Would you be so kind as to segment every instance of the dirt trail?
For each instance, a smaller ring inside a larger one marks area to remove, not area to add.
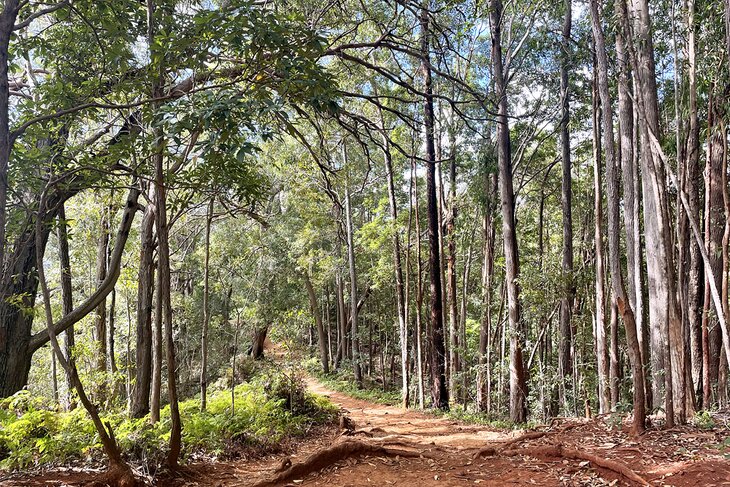
[[[329,397],[351,421],[350,431],[327,446],[320,448],[318,462],[329,452],[339,451],[336,445],[359,443],[385,445],[400,449],[387,455],[355,455],[339,460],[334,456],[307,475],[295,476],[273,485],[347,487],[396,485],[403,486],[463,486],[468,485],[511,486],[520,485],[565,486],[642,485],[615,471],[621,469],[656,486],[730,486],[730,464],[715,446],[727,437],[728,431],[700,432],[691,428],[649,432],[639,440],[633,440],[620,430],[607,425],[608,421],[571,419],[543,428],[541,433],[511,432],[470,425],[416,411],[374,404],[333,391],[311,379],[307,383],[311,391]],[[290,459],[295,464],[302,463],[307,454]],[[275,474],[270,472],[258,478],[273,479]],[[308,457],[311,462],[317,454]],[[487,455],[474,455],[481,451]]]
[[[429,446],[436,445],[456,450],[477,449],[484,447],[486,443],[508,441],[521,433],[508,434],[503,431],[490,430],[482,426],[471,426],[412,410],[376,404],[356,399],[341,393],[332,391],[313,379],[309,379],[307,383],[309,390],[313,393],[329,397],[332,402],[340,407],[352,421],[358,434],[377,437],[395,436],[414,444]]]
[[[251,460],[241,459],[225,462],[198,463],[184,469],[175,480],[158,480],[155,485],[215,487],[309,486],[350,487],[395,485],[420,487],[481,485],[496,486],[534,485],[545,486],[585,486],[642,485],[640,481],[628,481],[626,474],[639,476],[653,486],[730,486],[730,462],[724,457],[729,451],[718,448],[730,434],[727,427],[705,432],[689,427],[661,431],[651,430],[636,441],[606,420],[563,419],[534,432],[496,430],[483,426],[470,425],[420,412],[369,403],[331,390],[311,378],[307,385],[312,392],[329,397],[349,420],[345,429],[330,428],[312,432],[309,438],[290,446],[287,453]],[[1,484],[14,486],[93,485],[93,473],[57,473]]]

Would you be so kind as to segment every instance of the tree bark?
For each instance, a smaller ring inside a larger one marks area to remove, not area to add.
[[[484,237],[484,253],[482,271],[482,316],[480,330],[479,353],[479,363],[477,377],[477,410],[490,414],[491,410],[491,366],[489,352],[491,348],[491,313],[493,297],[493,288],[495,251],[496,229],[494,218],[498,188],[498,180],[496,172],[485,177],[485,183],[488,192],[483,225]]]
[[[515,204],[513,185],[507,87],[509,77],[503,66],[501,30],[502,30],[502,0],[490,0],[490,21],[492,44],[492,63],[496,94],[498,101],[497,132],[497,141],[500,191],[503,223],[503,240],[505,259],[505,275],[507,292],[510,348],[510,419],[516,423],[524,423],[527,418],[527,382],[522,350],[526,332],[522,319],[519,282],[519,261],[516,231]]]
[[[710,116],[708,124],[708,151],[706,175],[706,212],[705,216],[706,232],[706,243],[711,273],[706,271],[706,279],[710,279],[710,274],[714,275],[715,285],[718,290],[722,289],[723,262],[722,247],[725,219],[725,208],[723,192],[724,149],[721,131],[718,127],[714,98],[710,96]],[[707,303],[705,307],[708,344],[708,359],[707,383],[705,387],[705,402],[702,407],[708,408],[717,401],[716,391],[718,384],[722,338],[717,313],[712,314],[712,309],[709,303],[711,298],[708,283],[705,298]]]
[[[265,341],[267,336],[268,330],[268,325],[263,325],[265,326],[256,327],[253,334],[252,345],[250,353],[251,357],[255,360],[261,359],[264,355]]]
[[[461,371],[460,356],[460,349],[462,345],[459,338],[458,315],[456,252],[456,233],[455,224],[458,210],[456,202],[456,160],[455,135],[452,126],[449,130],[450,153],[449,158],[449,185],[448,202],[445,206],[446,210],[445,235],[447,255],[446,275],[448,304],[449,328],[449,388],[452,400],[458,400],[459,395],[458,386],[458,375]]]
[[[351,328],[350,327],[352,357],[354,377],[358,387],[362,387],[362,374],[359,353],[358,324],[357,289],[357,278],[355,262],[354,241],[354,233],[352,217],[352,211],[350,199],[350,190],[346,187],[345,202],[346,225],[348,258],[350,279],[350,290],[351,312],[350,316]],[[343,151],[344,159],[346,160],[345,142],[343,140]]]
[[[171,428],[167,463],[170,468],[176,468],[181,450],[181,425],[177,393],[175,346],[173,336],[172,319],[170,266],[169,231],[166,203],[167,188],[165,178],[164,155],[164,134],[159,124],[152,124],[155,126],[152,150],[152,160],[154,167],[154,180],[156,207],[156,224],[158,241],[158,261],[156,309],[158,313],[157,319],[163,323],[167,370],[167,381],[171,423]],[[156,6],[154,0],[147,0],[147,33],[150,58],[157,63],[158,71],[154,75],[151,92],[153,100],[164,96],[164,66],[162,52],[159,52],[155,40],[157,32]],[[152,108],[157,111],[159,103],[153,103]],[[155,112],[153,120],[158,121],[159,115]]]
[[[201,401],[200,410],[204,412],[207,408],[208,342],[208,332],[210,321],[210,298],[209,275],[210,253],[210,239],[214,205],[214,199],[212,196],[209,202],[206,216],[204,250],[203,309],[203,320],[201,336],[201,362],[200,381]]]
[[[428,225],[431,316],[430,355],[430,362],[432,385],[431,395],[432,399],[432,407],[444,410],[449,410],[449,393],[446,381],[446,355],[444,338],[443,303],[439,226],[436,180],[436,160],[434,130],[435,121],[430,60],[430,44],[431,40],[429,10],[425,5],[420,12],[420,45],[423,62],[421,67],[424,77],[425,94],[424,105],[424,122],[426,149],[426,190]]]
[[[397,228],[398,222],[398,212],[393,173],[392,158],[387,137],[383,134],[383,148],[386,172],[388,192],[390,215],[393,222],[393,260],[395,273],[396,297],[396,309],[398,320],[401,355],[401,363],[402,385],[401,394],[403,407],[408,408],[410,404],[409,389],[408,343],[404,288],[404,282],[401,258],[401,247],[399,233]],[[384,129],[381,119],[381,128]]]
[[[72,277],[70,265],[70,256],[68,238],[67,225],[64,204],[59,207],[57,234],[59,250],[59,261],[61,269],[60,278],[63,316],[65,316],[73,310],[73,296]],[[75,346],[74,326],[70,326],[64,333],[64,355],[67,361],[74,366],[73,350]],[[65,374],[66,380],[67,392],[64,401],[64,408],[69,411],[75,408],[75,402],[72,396],[73,388],[73,382],[70,373]]]
[[[96,398],[98,402],[105,402],[108,393],[107,342],[107,328],[106,299],[103,299],[96,308],[95,313],[95,323],[94,328],[96,343],[96,367],[97,371],[103,379],[95,387],[97,393]],[[97,288],[104,280],[107,273],[107,266],[109,239],[109,227],[108,214],[105,207],[101,216],[99,238],[97,244],[96,267],[96,281]]]
[[[609,379],[609,370],[605,329],[606,295],[603,226],[603,206],[602,153],[601,128],[600,123],[604,104],[598,93],[599,87],[597,60],[594,56],[593,99],[593,146],[594,168],[594,234],[595,256],[595,311],[594,320],[599,409],[600,413],[606,413],[610,408]],[[601,51],[596,41],[594,32],[594,44],[596,53]]]
[[[676,422],[682,423],[685,419],[685,400],[684,345],[675,292],[676,287],[665,171],[662,160],[651,140],[651,136],[659,137],[659,116],[653,45],[648,0],[633,0],[633,11],[636,65],[638,88],[639,112],[644,123],[641,124],[642,158],[642,178],[644,190],[644,214],[649,284],[649,307],[653,346],[652,366],[656,385],[661,378],[657,375],[664,369],[666,387],[664,405],[669,428]]]
[[[425,386],[424,382],[423,339],[422,313],[423,299],[423,277],[421,244],[420,206],[418,196],[418,180],[417,169],[415,160],[413,159],[411,169],[411,176],[413,180],[413,191],[411,198],[415,201],[410,204],[414,207],[416,242],[416,272],[417,276],[416,283],[416,314],[415,318],[416,330],[416,361],[418,381],[418,390],[419,406],[422,410],[425,405]]]
[[[141,247],[139,260],[136,319],[135,384],[130,416],[134,418],[141,418],[150,412],[150,395],[152,383],[153,353],[152,344],[153,340],[152,317],[154,286],[154,253],[156,245],[154,230],[155,215],[154,198],[154,192],[151,188],[148,194],[148,203],[145,208],[140,228],[140,235]]]
[[[318,336],[318,345],[320,354],[320,358],[324,374],[329,374],[329,363],[327,353],[327,339],[322,321],[317,298],[311,279],[308,273],[304,273],[304,281],[308,296],[311,310],[316,325]]]
[[[571,53],[572,0],[563,0],[565,9],[561,43],[560,62],[561,111],[560,136],[562,167],[561,199],[563,231],[562,269],[564,288],[561,299],[560,308],[558,375],[561,384],[566,384],[572,376],[572,359],[571,354],[572,330],[571,325],[572,309],[575,296],[575,286],[573,280],[573,267],[574,263],[573,250],[571,151],[570,142],[569,126],[570,118],[570,92],[569,77]],[[566,411],[567,403],[564,392],[566,387],[561,385],[559,389],[561,395],[560,402]]]
[[[644,431],[645,417],[644,379],[634,313],[625,290],[621,269],[620,248],[619,173],[618,161],[615,153],[613,127],[613,115],[608,82],[608,66],[605,43],[597,0],[591,0],[591,14],[593,35],[598,66],[598,87],[602,104],[602,114],[604,145],[606,156],[607,178],[608,224],[609,262],[613,303],[618,309],[622,317],[626,331],[628,349],[632,365],[634,392],[634,412],[633,433],[638,434]],[[602,412],[608,411],[602,408]]]
[[[9,46],[15,23],[20,7],[20,0],[5,0],[4,7],[0,13],[0,269],[5,270],[5,249],[7,213],[8,172],[10,156],[12,148],[12,142],[10,134],[10,126],[9,107],[10,103],[9,70]],[[3,337],[0,337],[0,343]]]

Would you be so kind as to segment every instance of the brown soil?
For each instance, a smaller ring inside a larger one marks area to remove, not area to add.
[[[256,485],[349,487],[398,485],[423,487],[480,485],[491,486],[523,485],[564,486],[640,485],[642,478],[651,486],[730,486],[730,461],[725,457],[730,451],[719,446],[730,434],[727,428],[703,431],[688,426],[665,431],[651,430],[639,438],[632,438],[620,429],[611,427],[607,418],[590,419],[560,419],[536,432],[495,430],[484,426],[468,425],[417,411],[373,404],[329,390],[311,379],[308,385],[313,392],[327,396],[342,409],[349,421],[343,422],[344,430],[333,429],[321,431],[292,447],[289,454],[273,455],[254,460],[192,464],[174,478],[156,479],[155,485],[218,487],[251,487]],[[93,485],[94,475],[87,472],[55,472],[31,478],[20,478],[0,482],[4,486],[34,486]]]

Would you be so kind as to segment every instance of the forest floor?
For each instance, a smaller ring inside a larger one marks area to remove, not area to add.
[[[328,389],[311,378],[307,383],[311,391],[328,397],[342,409],[344,420],[336,427],[315,431],[309,438],[285,447],[283,453],[255,459],[193,464],[181,471],[177,478],[157,481],[157,485],[215,487],[311,486],[463,486],[470,485],[503,486],[511,485],[566,486],[638,485],[666,486],[730,486],[730,448],[722,447],[730,432],[727,427],[704,431],[690,426],[668,430],[651,430],[634,440],[620,426],[612,427],[606,419],[561,419],[530,432],[493,429],[485,426],[471,425],[421,412],[380,405],[356,399]],[[55,472],[33,478],[5,482],[4,486],[39,486],[94,485],[93,474],[86,472]]]

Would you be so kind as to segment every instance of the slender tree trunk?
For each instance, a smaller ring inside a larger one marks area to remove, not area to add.
[[[482,316],[480,330],[479,353],[479,362],[477,378],[477,409],[487,413],[491,412],[490,384],[491,380],[491,364],[489,360],[489,352],[491,348],[490,335],[492,327],[491,318],[491,312],[493,296],[493,289],[496,227],[494,223],[494,215],[498,188],[497,173],[492,173],[485,178],[488,192],[483,224],[484,238],[484,254],[482,270]]]
[[[610,325],[610,333],[611,337],[609,353],[610,362],[609,371],[610,401],[610,405],[611,411],[615,411],[616,407],[620,400],[620,379],[619,348],[618,319],[618,307],[616,304],[616,300],[612,300],[611,304]]]
[[[492,41],[492,65],[498,102],[497,135],[499,177],[503,226],[503,241],[505,257],[505,273],[509,313],[510,355],[510,419],[516,423],[524,423],[527,418],[527,383],[522,350],[526,332],[522,317],[520,301],[519,274],[519,261],[516,231],[515,202],[513,184],[509,123],[508,118],[508,99],[507,86],[508,74],[504,71],[501,40],[502,4],[501,0],[490,0],[490,22]]]
[[[63,316],[65,316],[73,310],[73,294],[67,226],[64,204],[60,206],[58,217],[57,235],[59,244],[59,261],[61,269],[60,276]],[[64,355],[67,361],[75,368],[73,350],[75,345],[74,328],[72,325],[64,333]],[[72,396],[73,388],[73,383],[71,375],[66,372],[66,382],[67,392],[64,402],[64,408],[68,411],[74,409],[76,405]]]
[[[605,414],[610,408],[609,379],[609,371],[605,327],[606,295],[603,226],[603,210],[602,149],[600,121],[603,111],[603,100],[599,99],[598,75],[599,69],[594,57],[593,100],[593,146],[594,168],[594,232],[595,254],[595,315],[594,320],[598,389],[599,411]],[[597,45],[594,33],[594,44],[598,53],[601,48]]]
[[[645,415],[644,381],[634,313],[625,290],[621,269],[620,249],[619,166],[614,147],[613,115],[608,83],[608,66],[604,36],[603,34],[597,0],[591,0],[591,9],[592,27],[598,63],[598,87],[602,104],[602,117],[607,173],[608,229],[609,261],[613,302],[621,315],[625,326],[628,346],[632,364],[634,392],[634,414],[633,433],[638,434],[644,431]],[[608,411],[602,407],[602,412]]]
[[[98,387],[96,401],[101,402],[106,401],[108,390],[107,329],[106,300],[103,300],[98,306],[95,313],[95,335],[97,351],[96,362],[96,370],[103,378],[97,386]],[[96,272],[97,287],[106,278],[109,240],[109,228],[108,213],[105,208],[102,212],[100,227],[99,238],[97,243]]]
[[[418,390],[419,406],[422,410],[425,406],[424,364],[422,347],[423,341],[422,319],[423,293],[423,277],[421,245],[420,206],[418,196],[418,177],[415,159],[412,163],[412,168],[413,190],[412,197],[416,202],[411,204],[415,206],[416,257],[416,271],[417,275],[416,296],[416,354],[418,382]]]
[[[121,453],[110,426],[104,423],[100,417],[97,408],[90,400],[86,394],[73,361],[66,360],[57,337],[53,320],[51,298],[46,279],[43,265],[38,265],[37,273],[43,299],[47,332],[50,342],[58,360],[71,379],[79,399],[91,418],[110,464],[108,483],[118,485],[136,485],[136,481],[129,467],[123,459]],[[46,195],[48,187],[43,190],[40,200],[35,235],[35,249],[37,262],[43,262],[43,250],[44,246],[41,214],[46,211]],[[127,201],[121,229],[125,228],[125,221],[130,223],[126,228],[127,235],[137,204],[138,191],[133,189]],[[123,247],[126,240],[126,235],[116,241]],[[120,266],[121,260],[115,262],[115,266]],[[119,271],[117,268],[113,275],[118,276]],[[116,277],[112,280],[116,281]]]
[[[723,186],[724,152],[722,134],[716,114],[714,97],[710,97],[710,117],[708,125],[708,151],[706,177],[706,242],[712,275],[714,275],[716,289],[722,289],[723,263],[722,246],[725,220],[724,190]],[[707,314],[708,344],[709,348],[708,355],[709,359],[706,390],[712,391],[709,398],[712,402],[705,403],[704,407],[708,407],[717,400],[716,391],[718,384],[722,338],[717,313],[713,314],[709,303],[710,299],[708,283],[706,296],[707,303],[705,307]],[[710,273],[706,272],[706,279],[710,279]]]
[[[398,323],[401,358],[402,390],[401,388],[402,407],[408,408],[410,404],[409,389],[408,344],[407,324],[403,273],[401,257],[402,253],[398,227],[398,211],[393,172],[392,156],[389,143],[389,139],[386,135],[382,112],[379,112],[382,135],[383,151],[386,173],[388,195],[390,215],[393,223],[393,257],[396,293],[395,300]]]
[[[325,374],[329,374],[329,363],[327,355],[327,341],[324,328],[321,317],[317,297],[310,277],[308,273],[304,273],[304,281],[308,296],[311,310],[316,325],[318,337],[318,343],[322,367]]]
[[[661,158],[651,141],[651,137],[659,137],[659,116],[653,45],[648,0],[633,0],[633,13],[638,90],[639,113],[641,118],[642,164],[642,175],[644,191],[644,214],[649,284],[649,301],[650,323],[652,327],[652,366],[655,376],[655,386],[661,378],[658,374],[664,369],[665,395],[664,405],[669,428],[676,420],[681,423],[685,420],[684,379],[684,349],[675,290],[674,267],[665,171]]]
[[[639,195],[638,166],[635,162],[637,153],[634,141],[634,109],[630,83],[631,75],[631,64],[626,44],[631,38],[625,27],[625,22],[620,22],[616,35],[616,48],[619,71],[618,97],[619,105],[619,135],[618,139],[622,171],[624,175],[623,184],[624,219],[627,253],[627,270],[629,294],[628,299],[629,305],[634,312],[641,360],[645,371],[648,363],[642,348],[643,322],[643,298],[639,212]],[[615,3],[616,16],[620,18],[626,18],[626,6],[624,0]],[[648,403],[646,395],[652,392],[645,375],[644,380],[645,403]]]
[[[562,295],[560,309],[558,374],[560,383],[564,384],[572,375],[571,340],[571,322],[572,308],[575,297],[575,286],[573,282],[573,249],[571,153],[569,127],[570,118],[570,92],[569,77],[571,53],[572,0],[563,0],[565,9],[561,45],[560,74],[561,98],[562,105],[561,110],[560,136],[562,163],[562,174],[561,197],[563,228],[562,270],[565,289]],[[569,409],[564,394],[565,386],[558,387],[561,394],[560,402],[565,410]]]
[[[212,196],[208,205],[206,217],[204,251],[203,306],[203,320],[201,338],[201,366],[200,375],[201,411],[205,411],[207,407],[208,344],[208,332],[210,321],[210,298],[209,275],[210,253],[210,240],[214,206],[214,199]]]
[[[156,207],[156,224],[158,241],[158,261],[156,309],[158,313],[157,320],[163,323],[167,370],[167,382],[170,407],[171,431],[167,461],[169,467],[176,469],[181,448],[181,425],[177,393],[175,346],[173,336],[172,321],[170,265],[169,232],[166,203],[167,188],[165,179],[164,156],[164,134],[158,124],[154,131],[154,140],[152,161],[155,169],[154,180]],[[147,0],[147,21],[150,56],[153,60],[157,59],[158,71],[155,75],[152,88],[152,98],[161,98],[164,94],[164,70],[162,53],[157,51],[155,39],[157,30],[156,9],[154,0]],[[152,105],[154,109],[159,108],[156,103]]]
[[[699,160],[701,148],[700,148],[697,98],[695,22],[695,0],[687,0],[687,33],[688,91],[689,100],[688,115],[689,119],[685,169],[686,173],[685,181],[690,210],[695,215],[700,216],[700,189],[701,181]],[[702,263],[699,246],[693,239],[689,239],[689,280],[687,284],[689,335],[691,370],[694,391],[697,397],[701,397],[702,383]]]
[[[461,371],[459,350],[462,345],[459,338],[458,319],[457,279],[456,258],[456,235],[455,224],[458,210],[456,202],[456,162],[455,135],[452,127],[449,131],[450,154],[449,159],[449,191],[448,202],[446,206],[446,220],[445,224],[446,232],[445,239],[447,244],[446,275],[447,288],[450,343],[449,350],[449,389],[451,393],[451,398],[455,400],[459,398],[458,383],[458,376]]]
[[[362,387],[362,374],[359,353],[358,324],[357,287],[357,279],[355,262],[354,239],[354,233],[352,217],[352,211],[350,199],[350,190],[346,187],[345,202],[347,243],[351,293],[351,313],[350,317],[351,325],[351,345],[354,376],[358,387]],[[344,146],[345,142],[343,140],[343,156],[345,153]]]
[[[337,324],[339,337],[336,357],[335,360],[335,369],[339,368],[340,361],[346,357],[346,332],[345,325],[346,321],[345,314],[345,310],[343,292],[343,285],[341,275],[338,268],[336,271],[335,277],[337,317],[338,322]]]
[[[446,356],[444,339],[443,304],[439,226],[436,180],[436,160],[434,130],[435,119],[434,115],[430,58],[430,21],[428,8],[424,6],[420,13],[421,43],[421,51],[423,58],[422,69],[425,81],[424,121],[426,148],[426,184],[429,248],[430,293],[431,309],[430,361],[432,385],[432,407],[444,410],[449,410],[449,393],[446,381]]]
[[[155,216],[154,197],[154,192],[151,188],[148,194],[149,202],[146,206],[142,219],[140,233],[141,246],[139,263],[137,297],[136,324],[136,342],[135,363],[136,367],[134,392],[131,409],[131,417],[140,419],[150,412],[150,396],[153,373],[153,341],[152,318],[154,283],[154,251],[156,247],[154,229]]]
[[[118,380],[118,366],[116,360],[116,288],[110,292],[110,303],[108,313],[108,343],[109,369],[111,373],[110,381],[111,387],[110,391],[112,395],[111,399],[116,400],[124,397],[124,382]]]

